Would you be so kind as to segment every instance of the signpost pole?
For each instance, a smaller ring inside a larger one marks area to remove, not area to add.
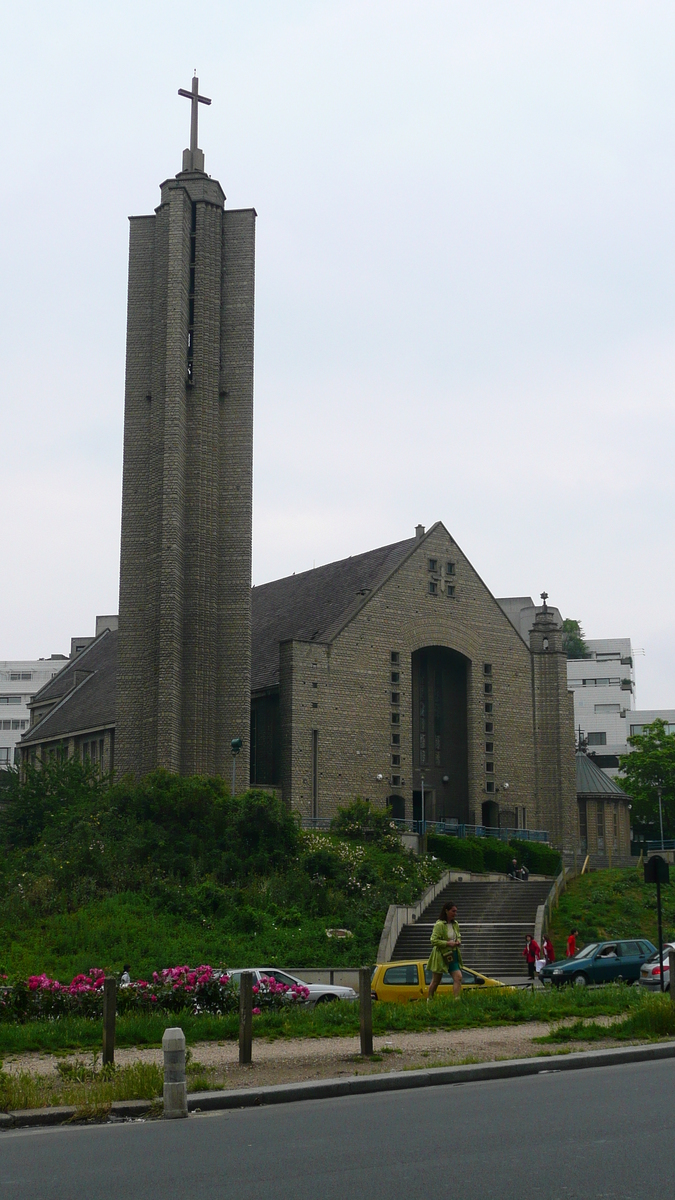
[[[663,942],[662,923],[661,882],[669,883],[669,865],[660,855],[653,855],[644,863],[644,883],[656,883],[657,899],[658,945],[660,973],[660,992],[664,992]]]
[[[657,875],[657,880],[656,884],[657,890],[657,906],[658,928],[659,957],[660,969],[660,989],[663,994],[664,990],[663,965],[663,947],[662,924],[661,889],[661,885],[659,875]]]

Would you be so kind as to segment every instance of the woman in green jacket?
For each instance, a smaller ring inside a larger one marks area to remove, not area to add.
[[[451,903],[445,903],[433,928],[431,939],[432,950],[427,965],[433,976],[429,986],[428,999],[432,998],[445,972],[451,973],[453,980],[453,990],[455,998],[460,998],[462,978],[461,935],[456,917],[458,907]]]

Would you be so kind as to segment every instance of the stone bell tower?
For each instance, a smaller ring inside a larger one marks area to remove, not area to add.
[[[232,738],[243,737],[242,776],[248,780],[248,735],[250,715],[250,647],[255,210],[226,211],[221,185],[204,172],[204,155],[197,143],[198,105],[212,102],[199,94],[196,77],[187,95],[192,105],[190,149],[183,153],[183,170],[161,185],[161,203],[152,216],[131,217],[130,232],[119,619],[119,655],[115,759],[118,778],[130,771],[138,777],[159,766],[174,772],[230,776]]]
[[[540,827],[548,829],[553,843],[567,851],[572,851],[577,842],[576,829],[576,779],[573,699],[567,685],[567,661],[562,642],[562,629],[554,614],[547,606],[548,595],[545,591],[542,595],[543,606],[537,610],[534,624],[529,634],[532,665],[537,808]]]

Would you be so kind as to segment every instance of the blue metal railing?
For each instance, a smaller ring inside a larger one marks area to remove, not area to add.
[[[646,844],[647,850],[650,853],[656,852],[662,849],[665,850],[675,850],[675,839],[671,839],[665,838],[662,844],[661,839],[651,840],[647,840]]]
[[[477,826],[457,822],[439,821],[406,820],[393,818],[392,823],[402,832],[421,834],[430,832],[463,838],[469,837],[486,838],[495,838],[505,842],[513,839],[543,843],[548,843],[548,831],[517,828]],[[302,816],[301,821],[302,829],[308,829],[329,831],[331,826],[331,818],[313,818]]]

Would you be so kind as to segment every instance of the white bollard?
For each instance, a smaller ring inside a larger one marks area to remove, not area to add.
[[[164,1103],[163,1116],[167,1119],[188,1117],[187,1100],[185,1038],[183,1030],[177,1027],[165,1030],[162,1041],[164,1064],[164,1078],[163,1097]]]

